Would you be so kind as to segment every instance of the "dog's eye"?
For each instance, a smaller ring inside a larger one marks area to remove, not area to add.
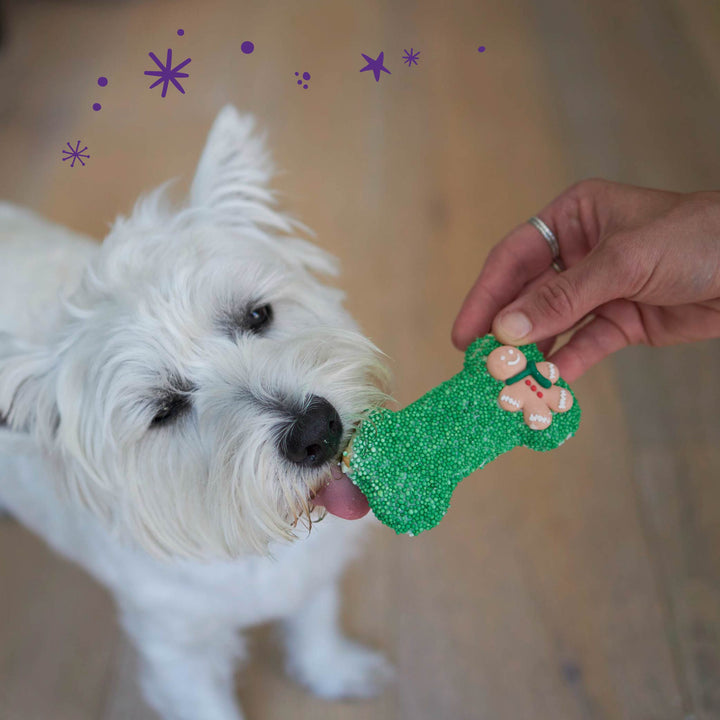
[[[264,332],[273,320],[273,310],[270,304],[262,305],[248,305],[241,308],[224,310],[219,317],[218,326],[230,339],[234,341],[244,334],[260,334]]]
[[[189,410],[192,405],[190,393],[190,387],[187,390],[168,392],[155,404],[155,414],[151,423],[151,427],[157,427],[168,423],[176,419]]]
[[[251,332],[258,333],[272,321],[273,313],[271,305],[267,304],[265,305],[254,308],[248,312],[246,320],[246,328]]]
[[[153,418],[151,425],[155,427],[165,424],[174,419],[184,412],[188,410],[191,404],[188,396],[174,395],[166,397],[159,405]]]

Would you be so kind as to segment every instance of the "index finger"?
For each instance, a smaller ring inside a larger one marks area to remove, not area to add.
[[[488,333],[496,313],[517,297],[526,284],[540,275],[550,266],[552,259],[550,248],[546,241],[532,225],[524,223],[516,228],[491,250],[477,279],[464,300],[452,330],[452,341],[460,349],[464,350],[475,338]]]

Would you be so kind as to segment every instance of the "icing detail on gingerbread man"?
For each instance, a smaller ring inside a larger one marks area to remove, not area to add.
[[[513,399],[511,395],[505,394],[501,394],[500,400],[509,405],[513,407],[517,410],[519,410],[522,408],[522,404],[517,400]]]
[[[506,411],[513,412],[523,411],[524,421],[532,430],[545,430],[552,422],[552,413],[566,413],[573,405],[572,393],[554,384],[559,378],[559,370],[554,364],[546,361],[536,363],[529,361],[519,349],[509,346],[501,346],[490,353],[487,360],[487,369],[491,376],[506,383],[498,397],[498,405]]]

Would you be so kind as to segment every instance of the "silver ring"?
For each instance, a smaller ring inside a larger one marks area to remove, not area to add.
[[[536,216],[532,216],[528,221],[532,226],[536,228],[547,242],[551,251],[553,261],[556,262],[560,259],[560,250],[558,241],[555,235],[543,220]]]

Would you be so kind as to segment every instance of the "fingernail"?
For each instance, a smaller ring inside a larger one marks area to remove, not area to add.
[[[516,340],[520,340],[529,334],[532,329],[532,325],[527,315],[521,312],[511,312],[498,318],[498,328],[503,335],[508,339]]]

